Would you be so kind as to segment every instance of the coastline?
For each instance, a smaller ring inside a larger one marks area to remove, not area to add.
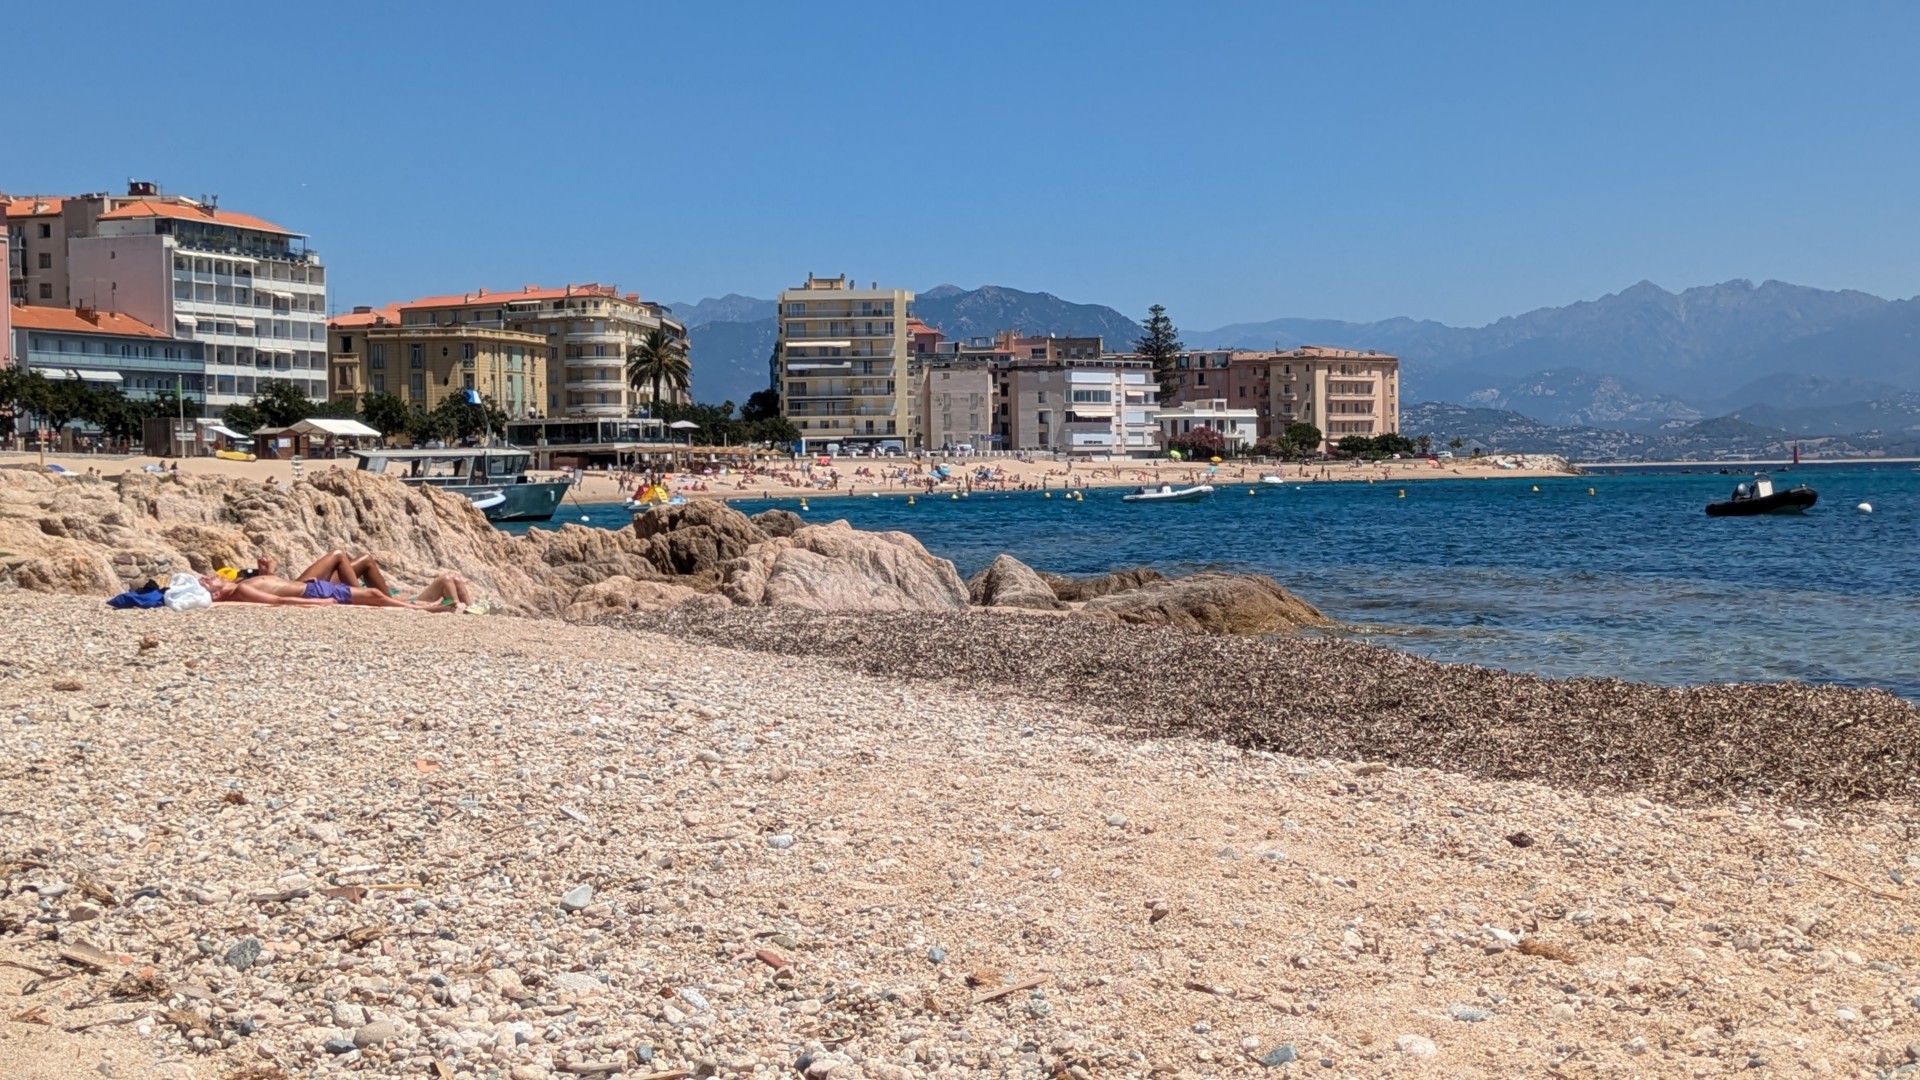
[[[1576,1047],[1583,1069],[1667,1075],[1716,1059],[1861,1074],[1905,1044],[1908,890],[1886,876],[1904,855],[1910,802],[1850,801],[1843,814],[1706,790],[1690,800],[1383,761],[1340,737],[1371,722],[1352,702],[1313,693],[1275,721],[1323,743],[1324,754],[1268,750],[1108,697],[1062,695],[1062,685],[1115,672],[1071,668],[1061,619],[1018,619],[1019,650],[975,649],[947,672],[881,616],[746,619],[749,652],[679,625],[623,626],[478,618],[457,628],[415,612],[232,608],[186,613],[109,611],[95,598],[18,593],[11,667],[0,753],[27,766],[0,777],[21,852],[0,917],[61,919],[60,941],[0,936],[0,958],[48,971],[79,937],[103,954],[59,991],[97,1004],[80,1031],[32,1023],[31,972],[0,966],[0,1027],[23,1079],[50,1080],[110,1056],[118,1076],[181,1057],[222,1076],[251,1064],[295,1075],[514,1074],[779,1075],[803,1059],[839,1076],[1247,1074],[1296,1058],[1343,1076],[1437,1069],[1455,1077],[1555,1072]],[[1820,764],[1812,746],[1767,760],[1731,763],[1681,712],[1672,775],[1730,767],[1794,778]],[[1290,673],[1348,679],[1317,644],[1264,658],[1269,677],[1230,687],[1240,702],[1290,701]],[[1509,681],[1484,694],[1483,739],[1507,723],[1579,719]],[[1433,667],[1352,645],[1334,651],[1386,666],[1367,686],[1418,696]],[[1161,630],[1118,630],[1112,646],[1208,655],[1215,641]],[[324,653],[262,649],[243,665],[211,663],[237,640],[312,640]],[[1756,1018],[1728,1029],[1661,997],[1654,985],[1685,987],[1721,1015]],[[979,663],[1021,664],[1047,658],[1043,676],[975,687]],[[1573,740],[1541,749],[1606,770],[1609,746]],[[111,999],[108,988],[142,977],[168,997]],[[1439,733],[1431,748],[1471,750],[1472,736]],[[1871,722],[1838,727],[1866,752]],[[1875,695],[1830,690],[1821,701],[1867,701]],[[354,676],[319,685],[314,664]],[[1784,706],[1805,688],[1764,691]]]

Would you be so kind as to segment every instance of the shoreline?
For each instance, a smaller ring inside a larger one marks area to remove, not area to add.
[[[19,593],[6,708],[0,752],[24,766],[0,777],[17,851],[0,916],[61,931],[1,937],[0,992],[0,1027],[21,1080],[53,1080],[110,1059],[115,1075],[146,1076],[183,1059],[217,1076],[270,1067],[285,1075],[597,1075],[789,1076],[803,1057],[819,1076],[1254,1074],[1295,1059],[1342,1077],[1428,1072],[1476,1079],[1584,1069],[1660,1076],[1765,1059],[1784,1071],[1867,1075],[1906,1044],[1911,890],[1889,868],[1915,865],[1907,800],[1820,807],[1712,793],[1697,802],[1497,775],[1516,723],[1535,725],[1533,750],[1594,774],[1629,760],[1671,779],[1736,773],[1844,786],[1848,767],[1890,768],[1873,739],[1912,740],[1912,720],[1876,735],[1870,718],[1828,714],[1842,747],[1800,739],[1752,761],[1718,751],[1677,691],[1673,725],[1630,724],[1624,757],[1523,680],[1446,671],[1448,722],[1411,755],[1478,753],[1491,777],[1375,757],[1366,738],[1393,740],[1344,694],[1402,693],[1401,718],[1417,722],[1431,669],[1385,650],[1242,644],[1272,674],[1214,691],[1270,718],[1292,751],[1143,710],[1117,686],[1098,698],[1060,692],[1095,676],[1071,658],[1079,645],[1211,655],[1214,641],[1171,632],[1019,620],[1016,650],[985,640],[938,671],[975,625],[918,650],[902,616],[804,617],[740,611],[737,624],[625,626],[478,618],[456,628],[412,612],[243,607],[191,612],[111,612],[95,598]],[[1789,710],[1744,731],[1776,737],[1793,712],[1868,696],[1745,691]],[[323,638],[325,652],[261,649],[243,665],[212,662],[236,641]],[[31,1022],[60,1001],[98,1003],[74,1028]],[[986,683],[984,665],[1037,668],[1027,683]],[[34,970],[72,972],[55,994],[25,992]],[[79,936],[100,950],[97,967],[61,965]],[[107,993],[146,977],[154,1000]],[[1702,1026],[1701,1001],[1738,1024]],[[354,676],[320,683],[316,662]],[[1326,689],[1296,693],[1292,669]]]

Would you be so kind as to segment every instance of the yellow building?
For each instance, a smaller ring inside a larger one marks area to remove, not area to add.
[[[463,395],[469,388],[494,401],[509,418],[518,419],[539,414],[547,392],[546,339],[540,335],[479,325],[407,325],[405,306],[392,306],[382,309],[360,307],[327,323],[330,340],[330,396],[335,400],[351,400],[357,406],[368,393],[388,393],[427,411],[448,397]]]
[[[810,276],[805,285],[779,293],[778,369],[783,413],[798,431],[803,447],[824,448],[829,445],[905,451],[911,428],[914,392],[907,370],[911,291],[873,288],[858,290],[846,277],[822,278]]]
[[[1294,421],[1304,421],[1321,429],[1327,449],[1348,435],[1374,436],[1399,432],[1398,395],[1399,358],[1389,354],[1314,346],[1296,348],[1264,357],[1271,397],[1271,421],[1277,430]]]

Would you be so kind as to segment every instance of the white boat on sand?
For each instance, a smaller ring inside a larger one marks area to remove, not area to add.
[[[1188,502],[1201,500],[1211,495],[1215,489],[1210,485],[1204,484],[1178,489],[1166,484],[1162,484],[1157,487],[1140,487],[1135,492],[1122,497],[1122,502]]]
[[[1283,477],[1278,474],[1269,473],[1262,475],[1259,479],[1259,484],[1270,486],[1280,486],[1286,483]]]

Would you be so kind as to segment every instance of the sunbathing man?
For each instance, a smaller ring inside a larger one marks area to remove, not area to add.
[[[336,549],[322,556],[292,580],[303,582],[322,580],[353,587],[363,584],[387,593],[394,592],[371,553],[354,560],[342,550]],[[256,569],[245,576],[245,580],[256,581],[265,577],[276,577],[276,561],[267,555],[258,559]]]
[[[243,581],[231,581],[217,575],[200,578],[215,602],[243,602],[282,606],[321,606],[331,604],[437,611],[457,611],[471,601],[465,582],[454,575],[440,575],[414,601],[402,600],[376,588],[345,585],[329,580],[295,581],[263,574]],[[444,605],[441,600],[453,600],[457,606]]]

